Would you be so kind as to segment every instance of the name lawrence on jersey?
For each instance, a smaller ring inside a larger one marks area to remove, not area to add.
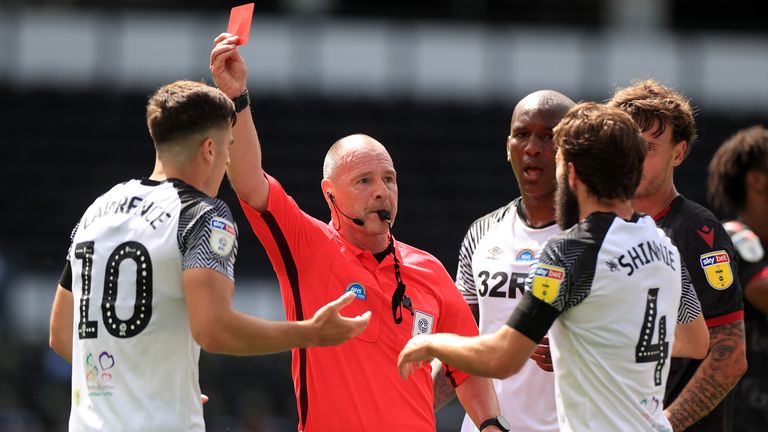
[[[82,223],[83,229],[87,229],[95,221],[103,217],[118,214],[128,214],[132,216],[143,218],[149,225],[153,229],[157,229],[158,226],[170,218],[171,214],[162,206],[153,201],[147,201],[143,198],[138,196],[123,196],[119,198],[108,200],[98,206],[93,207],[82,219]]]

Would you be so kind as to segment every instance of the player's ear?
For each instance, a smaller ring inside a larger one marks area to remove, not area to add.
[[[682,163],[685,158],[688,145],[686,140],[682,140],[676,144],[673,150],[673,166],[676,167]]]
[[[214,140],[210,137],[205,137],[202,141],[200,145],[200,150],[199,148],[200,155],[204,160],[208,162],[212,162],[214,158],[216,150]]]
[[[568,172],[568,181],[569,185],[572,190],[575,190],[577,186],[577,183],[581,182],[581,181],[572,162],[568,162],[567,164]]]

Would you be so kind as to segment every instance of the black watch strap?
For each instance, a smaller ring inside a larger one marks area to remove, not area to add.
[[[242,94],[232,99],[235,105],[235,111],[238,113],[250,105],[249,93],[247,87]]]
[[[483,431],[487,427],[491,426],[495,426],[505,432],[509,432],[511,427],[508,421],[502,416],[497,416],[488,419],[484,421],[480,424],[479,431]]]

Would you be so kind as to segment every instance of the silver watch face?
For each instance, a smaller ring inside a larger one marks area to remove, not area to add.
[[[504,417],[500,415],[497,418],[497,419],[502,427],[506,430],[509,431],[511,430],[511,426],[507,419]]]

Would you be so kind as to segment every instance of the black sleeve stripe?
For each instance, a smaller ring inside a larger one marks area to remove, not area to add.
[[[72,291],[72,274],[71,265],[68,260],[65,265],[59,280],[58,284],[69,291]]]
[[[533,342],[538,343],[546,334],[560,313],[556,308],[537,298],[529,291],[523,297],[507,321],[507,325],[513,328],[527,337]]]

